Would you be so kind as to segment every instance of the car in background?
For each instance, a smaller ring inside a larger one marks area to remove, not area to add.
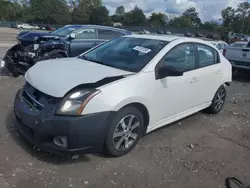
[[[17,24],[17,28],[20,29],[33,30],[35,29],[34,26],[31,25],[26,23],[22,23],[24,24]]]
[[[54,31],[48,32],[26,31],[20,32],[17,38],[18,43],[8,50],[3,60],[6,64],[5,65],[11,74],[16,77],[20,75],[24,75],[27,70],[37,62],[42,60],[59,58],[72,57],[77,56],[86,51],[111,39],[126,35],[130,35],[132,33],[126,30],[113,27],[109,27],[96,25],[68,25]]]
[[[244,45],[240,47],[239,46],[235,46],[235,44],[232,46],[227,47],[223,52],[224,56],[231,62],[233,69],[234,72],[238,70],[243,70],[250,71],[250,41],[246,43],[248,44],[243,43],[245,44]]]
[[[143,29],[139,31],[139,34],[150,34],[150,31],[146,30],[147,29]]]
[[[15,23],[10,23],[9,26],[11,28],[17,28],[17,24]]]
[[[223,52],[223,50],[228,47],[228,44],[226,42],[222,41],[210,41],[210,43],[214,45],[222,54]]]
[[[171,32],[169,30],[161,29],[157,31],[157,34],[164,34],[171,35]]]
[[[25,76],[26,83],[16,94],[14,105],[14,113],[17,121],[15,125],[21,134],[32,144],[43,150],[57,153],[72,152],[97,153],[105,151],[112,156],[118,157],[129,153],[136,145],[142,136],[159,128],[205,109],[209,114],[216,114],[221,111],[226,100],[226,86],[232,81],[231,65],[215,47],[203,40],[173,36],[149,35],[132,35],[117,38],[84,53],[77,57],[69,58],[48,60],[38,63],[28,70]]]
[[[248,35],[240,34],[234,34],[229,38],[229,42],[228,43],[230,44],[238,41],[247,42],[249,41],[250,37]]]
[[[192,33],[188,32],[185,32],[184,35],[186,37],[192,37],[193,36]]]
[[[50,26],[49,24],[45,26],[45,29],[49,31],[53,31],[57,29],[51,25]]]
[[[195,37],[203,37],[203,34],[202,34],[198,32],[196,32],[195,35]]]
[[[217,34],[209,33],[204,37],[214,40],[219,40],[219,36]]]
[[[247,44],[247,42],[239,41],[232,43],[228,46],[233,47],[245,47]]]

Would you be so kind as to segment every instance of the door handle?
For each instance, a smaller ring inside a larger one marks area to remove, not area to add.
[[[217,69],[219,70],[216,70],[216,74],[218,75],[221,74],[221,69]]]
[[[194,83],[198,82],[198,79],[195,77],[191,79],[193,80],[190,81],[190,83]]]

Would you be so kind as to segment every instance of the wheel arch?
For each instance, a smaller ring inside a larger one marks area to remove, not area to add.
[[[119,109],[118,111],[122,109],[127,107],[132,106],[136,108],[142,113],[144,121],[145,131],[145,133],[149,124],[150,117],[149,112],[146,106],[143,104],[139,102],[131,102],[133,103],[129,103]]]

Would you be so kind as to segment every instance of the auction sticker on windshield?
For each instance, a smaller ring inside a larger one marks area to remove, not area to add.
[[[146,54],[150,52],[152,50],[141,46],[137,46],[133,48],[133,49],[143,53],[147,53]]]

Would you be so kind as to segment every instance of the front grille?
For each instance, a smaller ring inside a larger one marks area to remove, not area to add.
[[[61,98],[52,97],[52,96],[46,94],[35,88],[30,84],[27,82],[26,82],[23,89],[22,96],[25,101],[27,104],[31,109],[35,109],[41,111],[45,106],[49,108],[51,108],[51,113],[53,113],[53,109],[57,107],[61,100]]]
[[[34,98],[26,91],[24,89],[23,93],[23,97],[25,101],[28,105],[29,107],[33,109],[34,108],[39,109],[37,110],[41,110],[43,109],[43,105]]]
[[[250,66],[250,62],[234,61],[234,65],[242,66],[246,66],[249,67]]]

